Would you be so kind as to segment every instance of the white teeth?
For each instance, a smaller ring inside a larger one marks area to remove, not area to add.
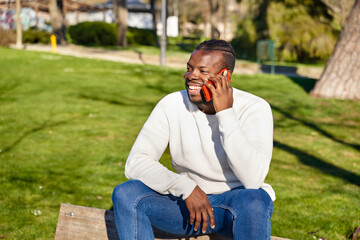
[[[197,86],[189,86],[189,89],[194,90],[201,89],[201,87]]]

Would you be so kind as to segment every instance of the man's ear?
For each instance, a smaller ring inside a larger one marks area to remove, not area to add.
[[[229,74],[229,78],[231,79],[232,75],[232,71],[227,69],[227,74]]]

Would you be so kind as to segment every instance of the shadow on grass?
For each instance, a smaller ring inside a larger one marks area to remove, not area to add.
[[[142,83],[141,89],[144,93],[148,88],[154,96],[158,96],[158,98],[155,97],[153,101],[148,99],[147,101],[142,98],[147,96],[140,94],[142,93],[135,93],[131,95],[127,93],[120,95],[116,93],[104,92],[100,94],[96,93],[89,93],[79,92],[78,97],[82,99],[86,99],[94,101],[99,101],[106,102],[110,104],[118,105],[123,106],[140,106],[145,107],[154,108],[160,99],[161,98],[171,93],[179,91],[184,89],[186,87],[180,88],[173,88],[169,87],[167,83],[167,79],[164,77],[155,82],[147,81],[145,78]],[[180,79],[179,81],[184,81]]]
[[[153,108],[156,104],[158,102],[140,100],[138,99],[133,99],[122,97],[123,100],[114,99],[110,99],[102,98],[98,96],[89,95],[83,94],[79,94],[78,98],[94,101],[99,101],[114,105],[125,106],[143,106],[151,108]]]
[[[312,78],[308,78],[299,76],[300,77],[292,76],[288,76],[292,81],[301,87],[308,93],[313,89],[317,80]]]
[[[147,64],[145,60],[143,58],[143,53],[142,52],[138,50],[134,50],[134,52],[138,54],[139,59],[143,64]]]
[[[360,151],[360,145],[346,142],[340,139],[339,139],[330,133],[325,130],[321,128],[317,125],[313,123],[300,119],[299,119],[295,117],[289,113],[283,110],[276,106],[272,105],[271,104],[271,108],[277,111],[287,118],[298,122],[316,131],[322,135],[330,139],[335,142],[351,147],[356,150],[359,151]]]
[[[144,83],[146,88],[153,90],[155,90],[161,93],[161,94],[166,95],[180,90],[181,89],[176,89],[172,90],[168,89],[165,85],[165,81],[159,81],[155,83],[156,84],[147,82]]]
[[[274,66],[274,73],[284,75],[291,79],[294,83],[298,85],[304,89],[304,91],[309,93],[314,87],[317,80],[312,78],[309,78],[305,76],[303,76],[297,73],[297,67],[285,66],[280,66],[276,65],[278,66]],[[262,64],[260,67],[261,72],[269,74],[271,73],[271,66]]]
[[[50,127],[53,127],[66,124],[72,120],[74,119],[72,119],[64,121],[60,121],[52,123],[47,123],[51,120],[47,119],[44,123],[37,127],[31,129],[27,131],[17,139],[10,145],[4,148],[0,153],[0,155],[4,154],[11,151],[12,149],[18,145],[27,137],[32,134],[43,130]]]
[[[317,157],[303,151],[290,146],[279,142],[275,140],[274,141],[274,147],[278,148],[296,156],[300,162],[304,164],[317,169],[326,174],[331,175],[335,177],[341,178],[343,180],[347,182],[355,185],[360,186],[360,176],[347,170],[341,168],[333,165],[322,160]]]

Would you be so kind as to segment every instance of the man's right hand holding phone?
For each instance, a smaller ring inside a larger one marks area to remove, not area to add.
[[[233,103],[233,90],[228,80],[228,73],[230,78],[232,73],[227,70],[226,70],[220,75],[219,73],[218,75],[209,77],[204,83],[204,85],[208,88],[212,95],[213,100],[213,104],[216,112],[220,112],[221,111],[232,107]],[[208,82],[208,81],[212,81],[214,84],[214,86]]]

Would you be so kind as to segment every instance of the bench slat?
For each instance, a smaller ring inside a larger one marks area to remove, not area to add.
[[[55,236],[55,240],[79,239],[100,239],[119,240],[118,238],[114,220],[113,212],[111,211],[68,204],[61,204],[59,216]]]
[[[68,204],[61,204],[55,236],[55,240],[71,240],[75,239],[80,240],[119,240],[115,224],[113,211],[87,207]],[[158,240],[164,239],[173,240],[229,240],[231,239],[226,239],[215,234],[211,234],[197,237],[183,237],[162,232],[154,229],[155,239]],[[287,239],[275,237],[271,237],[272,240],[287,240]]]

